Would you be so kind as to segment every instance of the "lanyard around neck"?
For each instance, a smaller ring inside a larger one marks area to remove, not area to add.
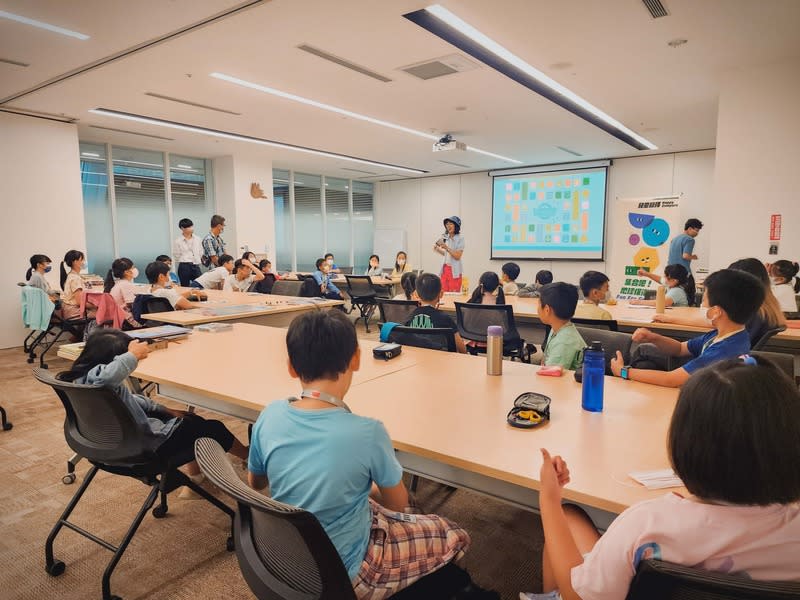
[[[322,401],[344,410],[349,413],[351,411],[347,405],[341,399],[322,391],[310,389],[303,389],[300,396],[302,398],[309,398]]]

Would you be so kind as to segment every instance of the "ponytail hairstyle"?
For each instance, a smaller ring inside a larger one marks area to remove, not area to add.
[[[401,276],[400,283],[407,300],[412,300],[412,296],[416,289],[417,275],[413,272],[406,272]]]
[[[795,293],[800,292],[800,279],[797,278],[797,275],[800,270],[800,265],[796,262],[791,262],[787,260],[779,260],[772,264],[772,271],[773,275],[783,278],[787,285],[792,285],[792,279],[795,279],[793,286]]]
[[[109,293],[115,284],[115,280],[123,279],[125,271],[133,268],[134,264],[130,259],[122,257],[124,258],[119,258],[113,261],[112,265],[107,274],[104,284],[104,292]]]
[[[675,279],[678,283],[678,287],[681,287],[684,291],[691,306],[694,302],[690,298],[690,292],[694,295],[694,290],[690,289],[692,287],[689,282],[688,275],[689,277],[688,271],[682,264],[672,264],[666,266],[664,270],[664,275],[671,279]]]
[[[25,277],[26,281],[30,280],[33,272],[39,264],[46,263],[52,263],[51,259],[47,256],[42,254],[38,254],[31,256],[29,260],[30,264],[30,268],[26,272]]]
[[[499,276],[494,272],[484,272],[479,279],[479,284],[468,301],[468,303],[482,304],[483,293],[493,293],[497,290],[496,304],[505,304],[505,295],[500,284]]]
[[[60,275],[60,284],[62,289],[63,289],[69,272],[72,268],[73,263],[78,260],[83,260],[85,257],[81,251],[77,250],[70,250],[65,254]]]

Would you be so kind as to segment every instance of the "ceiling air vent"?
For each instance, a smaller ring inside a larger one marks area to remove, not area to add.
[[[352,62],[307,44],[303,44],[296,47],[299,49],[314,55],[318,57],[369,77],[385,83],[393,81],[391,79],[362,66],[356,64]]]
[[[162,140],[169,141],[174,141],[174,138],[167,137],[150,134],[146,134],[128,130],[114,128],[94,125],[89,125],[90,128],[127,134],[145,137]]]
[[[574,156],[579,157],[583,156],[584,155],[578,152],[562,146],[557,146],[555,147],[565,152]]]
[[[242,115],[240,113],[226,109],[211,106],[191,101],[168,96],[151,92],[145,92],[145,95],[155,98],[168,101],[205,109],[237,116]]]
[[[0,63],[26,68],[30,66],[30,64],[19,61],[17,61],[0,57]]]
[[[654,19],[668,16],[669,14],[664,6],[660,0],[641,0],[650,13]]]
[[[447,56],[399,68],[403,71],[420,79],[428,80],[452,74],[476,69],[479,65],[458,54],[454,54]]]
[[[439,162],[450,165],[462,168],[472,168],[468,165],[464,165],[466,164],[459,163],[443,160],[439,160]]]

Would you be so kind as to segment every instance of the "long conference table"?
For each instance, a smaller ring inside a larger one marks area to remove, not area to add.
[[[212,290],[191,290],[206,293],[208,300],[200,302],[192,302],[192,309],[143,314],[146,319],[187,327],[214,322],[238,322],[279,327],[287,327],[294,318],[303,312],[317,308],[327,310],[344,304],[344,301],[315,298],[302,298],[286,296],[254,293]],[[149,293],[149,289],[142,289],[141,293]],[[183,291],[187,288],[176,288]]]
[[[710,327],[702,327],[653,322],[656,308],[632,305],[626,301],[619,301],[616,305],[603,304],[602,308],[608,311],[617,322],[620,331],[631,332],[640,327],[644,327],[674,338],[684,340],[709,331]],[[512,305],[516,324],[541,327],[541,322],[538,316],[539,298],[522,298],[514,296],[506,296],[506,302]],[[800,330],[791,328],[776,335],[769,341],[765,350],[800,354]],[[698,307],[676,307],[666,309],[666,314],[674,316],[695,319],[702,317],[706,310]],[[455,314],[455,302],[467,302],[469,296],[446,294],[442,301],[441,310]]]
[[[345,400],[354,412],[378,419],[386,425],[400,461],[407,472],[486,495],[531,510],[537,511],[541,446],[566,458],[573,479],[564,491],[564,498],[586,507],[599,527],[606,528],[617,514],[634,503],[659,496],[665,490],[649,491],[628,477],[628,472],[669,468],[665,439],[669,422],[677,397],[677,390],[606,377],[605,384],[605,411],[593,414],[580,409],[581,387],[568,371],[562,378],[536,376],[537,366],[503,361],[503,376],[485,375],[485,358],[404,347],[401,355],[389,361],[373,359],[372,348],[378,343],[361,339],[362,363]],[[133,377],[158,384],[161,397],[252,422],[269,402],[299,393],[300,384],[288,376],[284,329],[236,323],[231,331],[215,333],[195,332],[188,338],[153,353],[140,363]],[[505,418],[516,397],[525,391],[536,391],[551,397],[551,422],[530,431],[509,427]],[[259,358],[258,378],[220,377],[219,373],[235,373],[242,355]],[[198,368],[213,363],[214,368]]]

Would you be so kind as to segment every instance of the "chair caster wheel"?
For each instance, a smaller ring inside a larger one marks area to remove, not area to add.
[[[48,366],[47,364],[41,364],[41,368],[46,370],[50,368]]]
[[[50,575],[55,577],[59,576],[63,574],[65,570],[65,563],[59,560],[55,560],[51,565],[46,566],[46,572]]]
[[[229,536],[226,541],[226,551],[231,552],[235,550],[235,545],[234,540],[232,536]]]
[[[68,473],[62,477],[62,483],[65,485],[69,485],[75,482],[77,476],[73,473]]]
[[[113,595],[110,598],[110,600],[122,600],[121,596]]]
[[[153,507],[152,513],[153,517],[158,519],[166,517],[167,511],[168,513],[167,508],[159,505],[154,508]]]
[[[33,363],[35,359],[33,358],[28,358],[27,361],[28,364],[32,364]]]
[[[11,430],[13,427],[13,425],[14,424],[6,422],[8,423],[4,423],[2,429],[5,431]]]

